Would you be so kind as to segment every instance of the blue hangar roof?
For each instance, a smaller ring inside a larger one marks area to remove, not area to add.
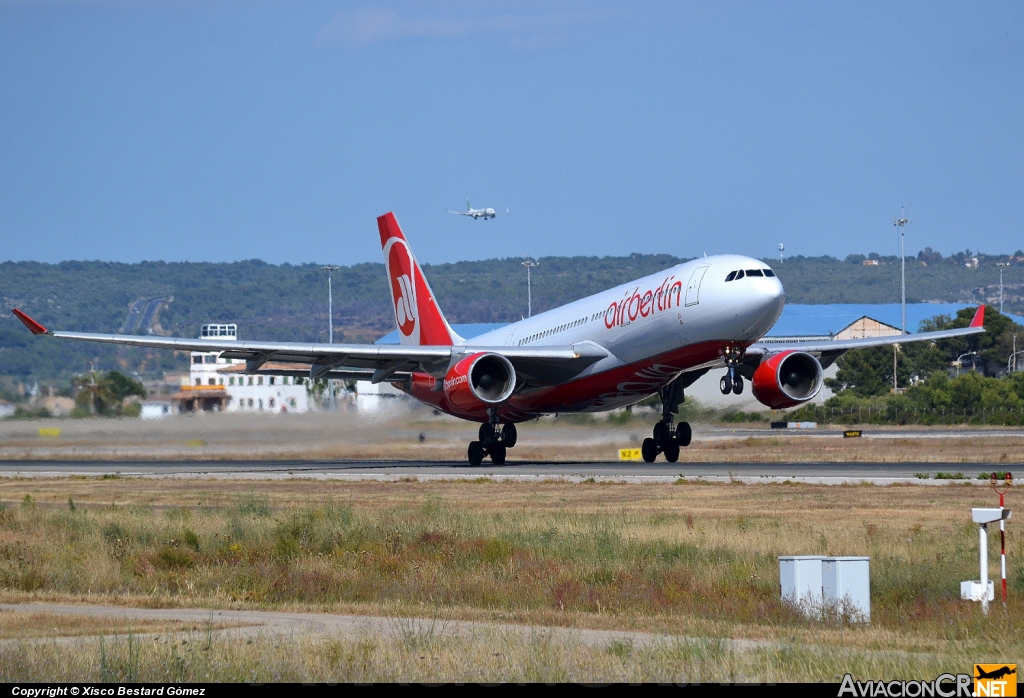
[[[901,325],[901,305],[897,304],[851,304],[809,305],[787,304],[775,326],[768,333],[768,337],[821,336],[837,333],[861,317],[866,316],[897,328]],[[922,321],[941,314],[954,317],[959,309],[977,307],[976,304],[944,304],[919,303],[906,305],[908,331],[917,332]],[[504,323],[475,323],[471,324],[455,324],[451,327],[461,336],[469,339],[504,326]],[[397,329],[376,341],[380,344],[399,344]],[[1018,324],[1024,325],[1024,317],[1005,313]]]

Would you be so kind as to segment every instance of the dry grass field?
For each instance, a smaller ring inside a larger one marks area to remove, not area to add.
[[[302,634],[237,639],[215,633],[78,640],[72,645],[23,639],[0,642],[0,680],[239,680],[442,681],[461,680],[830,681],[849,670],[861,678],[932,678],[943,671],[966,672],[974,661],[1023,661],[1024,576],[1011,556],[1010,604],[995,603],[986,619],[975,605],[958,599],[959,581],[977,576],[977,534],[967,509],[995,503],[991,491],[977,487],[767,485],[530,483],[477,480],[438,482],[247,482],[241,495],[236,482],[209,480],[8,478],[0,482],[0,602],[67,601],[151,607],[201,607],[353,613],[390,618],[407,632],[361,637]],[[871,555],[873,621],[863,625],[837,614],[810,620],[779,600],[778,554]],[[528,626],[645,631],[666,636],[651,643],[610,642],[601,646],[538,632],[516,633],[484,629],[472,637],[423,630],[461,619]],[[428,625],[402,626],[409,618],[429,619]]]
[[[476,425],[421,409],[394,408],[374,416],[345,411],[299,415],[216,414],[186,415],[155,421],[125,419],[0,421],[0,460],[164,460],[193,459],[232,460],[325,459],[465,460],[467,443],[476,437]],[[845,439],[839,434],[771,432],[765,424],[729,426],[718,423],[694,423],[694,444],[681,451],[680,462],[780,462],[803,461],[858,462],[1020,463],[1024,457],[1024,430],[993,430],[992,435],[979,436],[978,428],[967,431],[961,427],[905,428],[911,435],[901,436],[901,430],[887,427],[878,439],[879,427],[865,427],[867,439]],[[637,447],[658,419],[652,413],[639,414],[630,418],[563,416],[525,423],[519,427],[519,444],[509,452],[509,461],[615,461],[619,448]],[[59,436],[39,435],[42,430],[60,429]]]

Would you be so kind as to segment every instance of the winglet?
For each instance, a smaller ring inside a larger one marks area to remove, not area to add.
[[[985,305],[983,304],[978,307],[978,308],[969,326],[973,328],[978,327],[983,327],[984,319]]]
[[[35,335],[44,334],[48,333],[47,329],[17,308],[12,309],[12,313],[21,320],[24,325]]]

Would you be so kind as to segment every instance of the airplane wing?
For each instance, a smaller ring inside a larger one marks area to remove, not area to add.
[[[828,366],[844,353],[850,350],[923,341],[931,341],[981,333],[984,332],[984,304],[978,308],[968,327],[929,332],[872,338],[836,340],[790,341],[775,341],[763,338],[747,348],[745,357],[755,358],[782,351],[793,350],[806,352],[821,357],[823,366]]]
[[[456,345],[452,346],[306,343],[287,342],[232,341],[50,331],[17,308],[14,313],[33,334],[45,334],[56,338],[186,351],[216,352],[223,358],[244,360],[246,374],[293,375],[307,377],[370,380],[374,382],[403,379],[415,370],[442,378],[450,367],[464,356],[479,352],[499,353],[510,361],[520,377],[534,385],[554,385],[573,378],[590,365],[609,355],[596,343],[586,341],[564,346],[529,347]],[[261,368],[269,362],[295,365],[294,369],[268,370]]]

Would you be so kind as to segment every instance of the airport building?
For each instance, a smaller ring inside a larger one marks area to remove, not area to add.
[[[245,360],[220,358],[219,352],[191,352],[190,372],[188,379],[183,379],[180,391],[171,398],[176,412],[260,411],[277,413],[310,411],[311,402],[303,378],[255,375],[244,375]],[[237,324],[211,324],[202,325],[201,338],[228,342],[237,341]],[[262,368],[276,368],[269,363]],[[288,369],[296,368],[289,364]]]

